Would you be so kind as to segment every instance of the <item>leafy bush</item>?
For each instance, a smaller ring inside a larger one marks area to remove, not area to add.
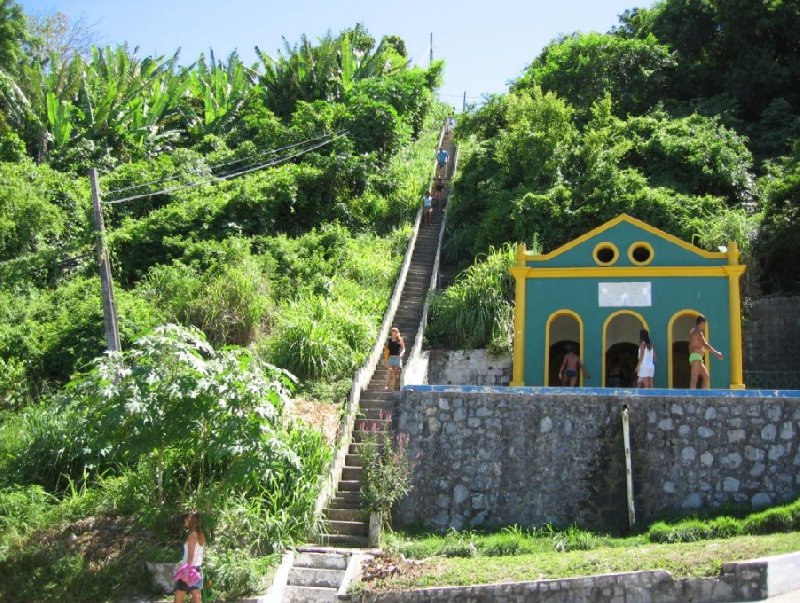
[[[408,434],[398,433],[392,442],[391,436],[378,431],[376,424],[370,428],[367,424],[361,452],[363,467],[363,474],[361,482],[361,495],[364,508],[372,512],[380,513],[385,521],[389,521],[392,505],[414,490],[412,482],[414,465],[414,460],[409,459],[407,454]]]
[[[198,330],[167,325],[136,341],[131,351],[96,359],[94,370],[70,384],[68,391],[71,402],[82,414],[82,427],[89,439],[89,448],[109,461],[136,463],[142,458],[153,457],[155,464],[155,482],[151,494],[159,505],[164,503],[165,470],[172,467],[178,502],[186,503],[188,495],[218,471],[217,479],[232,479],[239,488],[253,487],[259,483],[264,467],[280,458],[292,463],[295,456],[280,443],[280,416],[291,387],[291,377],[285,372],[263,364],[243,350],[215,352]]]

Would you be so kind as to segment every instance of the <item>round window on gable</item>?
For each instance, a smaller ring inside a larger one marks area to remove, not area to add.
[[[653,247],[648,242],[635,242],[628,249],[628,257],[632,264],[639,266],[646,266],[652,262],[654,255]]]
[[[596,245],[593,252],[593,258],[596,264],[603,266],[609,266],[615,264],[619,256],[618,248],[612,243],[608,242],[601,242]]]

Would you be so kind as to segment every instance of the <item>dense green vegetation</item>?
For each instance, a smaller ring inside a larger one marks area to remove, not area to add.
[[[221,594],[233,596],[255,590],[275,552],[316,529],[311,513],[319,475],[331,453],[319,433],[289,418],[285,409],[293,392],[341,404],[353,372],[371,348],[396,275],[445,109],[434,98],[444,65],[412,68],[400,38],[374,39],[362,25],[316,40],[302,39],[248,66],[235,53],[221,60],[211,52],[187,66],[176,56],[146,56],[126,47],[95,47],[91,29],[61,16],[29,19],[14,0],[0,0],[0,567],[2,600],[103,600],[111,592],[143,583],[138,559],[172,559],[180,511],[197,506],[206,513],[214,544],[208,566]],[[446,259],[459,272],[452,287],[433,299],[428,342],[454,347],[510,347],[513,243],[520,241],[546,252],[623,211],[708,249],[737,240],[748,264],[746,295],[798,292],[800,280],[800,50],[794,39],[800,17],[796,1],[661,0],[650,8],[628,10],[612,32],[564,35],[535,57],[509,90],[459,118],[460,172],[449,209]],[[91,219],[90,166],[99,170],[123,349],[121,356],[103,356],[104,334]]]
[[[736,240],[749,267],[745,280],[746,296],[799,292],[800,232],[798,185],[800,151],[800,54],[793,31],[800,23],[800,9],[795,1],[743,2],[724,0],[660,0],[648,8],[633,8],[620,16],[620,24],[608,33],[577,33],[560,37],[549,44],[512,85],[509,93],[495,96],[460,118],[456,134],[461,150],[460,171],[451,208],[446,256],[457,269],[463,269],[494,247],[521,241],[547,252],[623,212],[709,250]],[[488,332],[477,342],[471,332],[455,339],[443,330],[441,336],[431,333],[432,343],[455,346],[488,346],[495,336]]]
[[[220,61],[212,52],[186,67],[175,57],[144,56],[126,47],[94,47],[84,43],[93,32],[61,15],[28,19],[13,0],[0,0],[0,570],[10,577],[0,588],[0,599],[12,601],[106,600],[110,593],[146,588],[142,560],[175,560],[182,510],[201,509],[213,540],[207,567],[218,597],[235,597],[256,590],[277,552],[321,529],[312,513],[321,476],[331,457],[330,442],[287,412],[294,393],[341,405],[353,373],[372,347],[400,265],[444,110],[433,98],[443,64],[412,68],[400,38],[373,39],[362,25],[312,41],[304,38],[273,56],[258,50],[259,62],[247,66],[235,53]],[[95,258],[88,170],[98,168],[124,353],[107,357]],[[64,48],[65,30],[77,44]]]

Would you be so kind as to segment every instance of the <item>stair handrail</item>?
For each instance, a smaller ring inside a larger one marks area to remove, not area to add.
[[[376,342],[364,365],[356,370],[352,382],[350,394],[337,430],[336,452],[329,465],[328,475],[321,487],[315,503],[314,516],[320,517],[332,498],[342,473],[351,441],[356,418],[360,404],[361,392],[366,389],[373,376],[378,363],[382,358],[384,343],[388,337],[406,280],[416,243],[422,216],[422,207],[417,210],[413,229],[402,266],[398,275],[389,304],[384,314],[382,325]]]

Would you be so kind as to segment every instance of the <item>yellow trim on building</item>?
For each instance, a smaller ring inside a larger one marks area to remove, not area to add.
[[[513,343],[512,378],[509,386],[524,386],[524,355],[525,351],[524,340],[526,305],[526,269],[523,262],[522,266],[512,267],[510,270],[515,280],[514,336]],[[518,258],[520,248],[524,251],[524,245],[518,246]]]
[[[636,266],[647,266],[653,261],[655,254],[654,249],[650,243],[645,241],[637,241],[630,245],[627,251],[627,256],[630,262]],[[649,251],[649,256],[647,260],[641,261],[636,260],[634,256],[634,251],[642,246]]]
[[[739,256],[738,244],[733,242],[728,245],[727,251],[728,255],[728,275],[729,281],[728,286],[729,306],[728,310],[729,324],[730,354],[730,389],[745,389],[743,378],[743,364],[741,320],[740,278],[746,267],[738,264]]]
[[[546,386],[554,386],[548,383],[549,378],[550,360],[550,329],[552,321],[561,316],[570,316],[578,323],[579,331],[579,356],[582,364],[584,359],[584,324],[579,314],[569,309],[560,309],[551,313],[546,322],[545,329],[545,344],[544,367],[544,378],[542,382]],[[583,371],[579,371],[579,384],[583,386]]]
[[[604,241],[597,243],[593,250],[592,255],[594,262],[599,266],[610,266],[616,263],[620,256],[618,247],[613,243],[607,241]],[[607,262],[602,261],[598,256],[598,253],[606,248],[613,252],[613,258]]]
[[[601,387],[606,387],[606,354],[608,350],[607,343],[607,328],[610,322],[616,317],[624,314],[628,314],[638,318],[641,323],[642,327],[650,331],[650,327],[642,314],[628,309],[624,309],[612,313],[608,315],[603,323],[602,332],[602,340],[601,383]]]
[[[674,337],[674,325],[675,321],[684,316],[691,316],[694,320],[701,312],[695,309],[686,308],[678,311],[672,315],[668,323],[667,331],[668,335],[668,388],[672,389],[674,387],[673,383],[674,365],[673,351]],[[709,383],[711,374],[711,365],[708,350],[704,354],[704,363],[709,373]],[[706,335],[708,335],[709,326],[706,322]],[[687,335],[687,346],[688,344],[688,333]]]
[[[558,256],[576,247],[595,236],[623,222],[636,226],[662,239],[707,259],[723,259],[728,257],[728,253],[720,252],[711,252],[703,250],[661,230],[626,214],[620,214],[619,216],[586,233],[558,248],[546,254],[526,254],[526,261],[546,261]]]
[[[643,266],[639,267],[613,266],[606,267],[599,266],[593,267],[536,268],[532,267],[525,268],[525,278],[597,278],[622,277],[633,277],[645,279],[656,277],[719,277],[728,278],[730,271],[740,267],[743,273],[744,266]]]

